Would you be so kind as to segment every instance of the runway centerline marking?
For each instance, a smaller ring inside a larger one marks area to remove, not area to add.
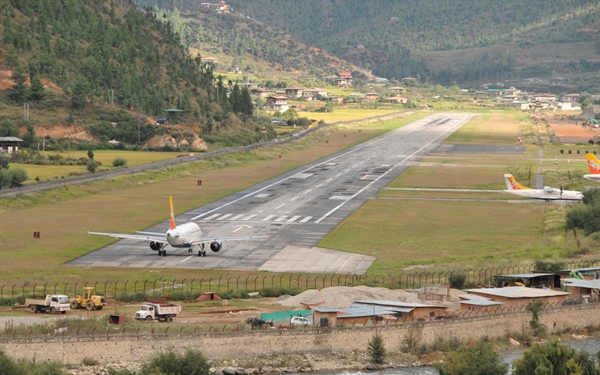
[[[180,263],[182,263],[190,259],[191,257],[192,259],[192,256],[188,256],[188,257],[180,261]]]

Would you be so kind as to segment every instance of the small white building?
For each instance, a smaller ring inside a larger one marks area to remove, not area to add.
[[[282,113],[288,110],[289,106],[287,102],[287,98],[284,96],[271,96],[269,97],[268,97],[266,102],[267,108],[268,110],[272,110],[281,112]]]

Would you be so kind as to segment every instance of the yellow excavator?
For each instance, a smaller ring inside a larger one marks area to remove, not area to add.
[[[70,305],[71,309],[85,308],[89,311],[96,310],[100,310],[107,305],[105,297],[100,295],[96,295],[96,287],[83,287],[84,291],[83,295],[79,295],[70,299]]]

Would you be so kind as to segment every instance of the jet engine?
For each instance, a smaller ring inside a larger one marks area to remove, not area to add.
[[[218,241],[215,241],[210,244],[210,249],[214,252],[219,252],[221,250],[222,246],[222,242]]]
[[[155,251],[157,251],[161,249],[161,245],[163,245],[159,242],[151,241],[150,244],[150,248]]]

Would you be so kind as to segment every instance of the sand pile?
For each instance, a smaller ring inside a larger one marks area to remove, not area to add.
[[[278,303],[284,306],[299,308],[305,308],[301,303],[312,304],[323,303],[314,307],[327,308],[342,308],[350,306],[355,300],[383,300],[401,302],[408,302],[423,303],[419,299],[416,293],[403,290],[393,290],[385,288],[380,288],[363,286],[349,287],[338,286],[340,287],[330,287],[319,290],[308,290],[298,295],[290,297],[283,296],[278,299]]]

